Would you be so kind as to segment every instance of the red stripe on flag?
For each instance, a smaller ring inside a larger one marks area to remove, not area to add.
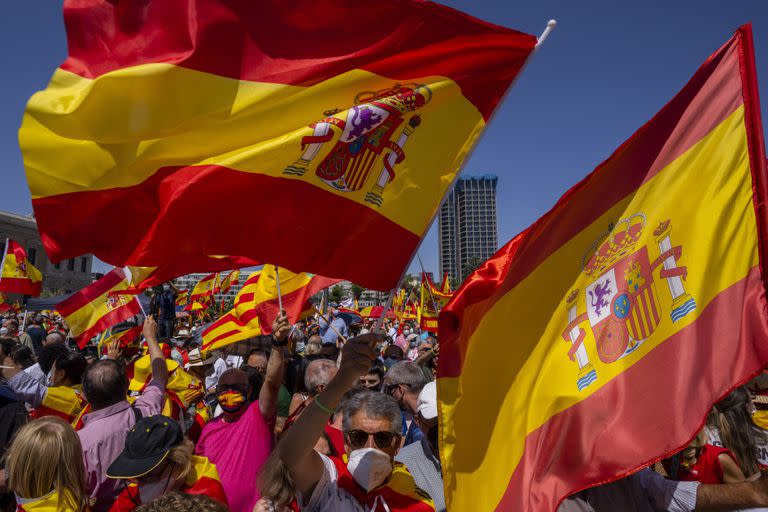
[[[203,246],[211,254],[247,255],[265,262],[273,262],[295,271],[307,271],[326,276],[346,275],[350,280],[372,289],[389,289],[399,278],[419,240],[418,236],[366,206],[301,181],[239,171],[217,166],[192,166],[177,168],[163,168],[141,184],[130,187],[64,194],[33,200],[46,250],[66,246],[68,252],[55,255],[60,259],[90,251],[99,259],[123,266],[128,263],[138,266],[165,266],[166,270],[199,259],[198,248]],[[285,208],[285,204],[303,204],[334,218],[334,231],[344,238],[344,244],[307,220],[304,209]],[[115,225],[121,225],[121,238],[102,241],[84,236],[88,233],[113,230]],[[254,216],[272,219],[259,225],[256,236],[243,236],[244,225],[250,226]],[[215,196],[229,198],[218,207],[216,216],[200,206]],[[179,225],[195,225],[196,243],[190,245]],[[370,244],[371,231],[383,240],[397,240],[397,244]],[[301,246],[287,246],[273,241],[284,238],[286,232]],[[57,215],[63,208],[72,213],[66,217]],[[123,208],[115,209],[113,204],[122,204]],[[223,224],[221,218],[233,219]]]
[[[56,306],[56,310],[64,316],[68,316],[89,304],[99,297],[103,295],[122,282],[125,278],[122,269],[115,268],[100,279],[77,292],[61,302]]]
[[[395,0],[382,3],[329,0],[234,2],[218,0],[164,0],[160,2],[131,2],[113,3],[100,0],[68,0],[63,7],[70,55],[61,68],[91,79],[117,69],[148,63],[161,62],[237,79],[302,86],[310,86],[354,69],[364,69],[396,81],[406,82],[425,76],[446,76],[458,83],[464,96],[487,118],[537,43],[534,36],[484,22],[435,3]]]
[[[141,313],[141,308],[136,298],[127,304],[113,310],[103,316],[90,327],[85,330],[82,334],[74,339],[82,350],[90,339],[109,328],[136,315]]]
[[[711,405],[721,398],[721,390],[733,389],[733,378],[738,375],[742,383],[761,370],[768,360],[768,324],[765,315],[752,313],[763,310],[765,299],[759,270],[755,266],[748,275],[716,296],[701,313],[697,320],[666,340],[629,368],[585,399],[558,414],[527,436],[523,455],[496,510],[554,510],[563,496],[605,481],[604,475],[617,475],[612,480],[621,478],[684,447],[701,427]],[[492,425],[474,425],[473,439],[482,443],[475,451],[480,455],[487,451]],[[638,466],[632,440],[642,439],[643,452],[654,452],[658,455]],[[488,391],[494,394],[509,392],[509,387],[501,384]],[[611,453],[600,459],[601,465],[596,465],[594,453]],[[740,339],[740,349],[734,350],[733,339]],[[488,397],[488,403],[502,403],[495,397]],[[576,482],[574,487],[564,487],[563,482]],[[696,391],[692,392],[688,383],[696,382]]]
[[[13,278],[5,277],[0,280],[0,291],[8,293],[14,293],[24,295],[33,295],[35,296],[40,295],[42,282],[34,282],[28,278]]]

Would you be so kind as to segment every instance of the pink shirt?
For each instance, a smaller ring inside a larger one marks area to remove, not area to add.
[[[107,511],[123,487],[120,480],[111,479],[106,476],[106,471],[110,465],[124,449],[125,441],[128,431],[134,426],[136,417],[128,401],[122,401],[111,406],[83,415],[83,428],[77,432],[82,445],[86,474],[87,493],[97,500],[91,509],[95,512]],[[144,417],[161,414],[165,391],[152,380],[134,404]]]
[[[205,456],[216,466],[232,512],[252,512],[260,496],[256,484],[257,477],[272,449],[275,418],[266,421],[261,414],[258,401],[254,401],[238,420],[232,423],[227,423],[220,417],[210,421],[203,429],[196,447],[196,453]]]

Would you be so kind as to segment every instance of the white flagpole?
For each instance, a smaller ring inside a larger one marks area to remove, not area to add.
[[[408,263],[404,268],[396,287],[390,290],[388,298],[382,316],[378,319],[373,328],[374,332],[379,333],[385,317],[391,307],[392,302],[395,294],[402,282],[429,230],[432,226],[448,195],[461,175],[464,167],[468,161],[477,146],[476,142],[470,149],[459,170],[454,177],[447,191],[424,231],[421,238]],[[535,53],[557,24],[556,20],[551,19],[538,39],[532,54]],[[522,73],[530,58],[530,56],[517,74],[507,90],[497,104],[497,109],[501,105],[514,84]],[[495,110],[486,123],[486,130],[495,115]]]
[[[279,308],[281,312],[283,311],[283,307],[281,291],[279,274],[278,267],[279,266],[275,265],[275,269],[276,287],[277,291]]]

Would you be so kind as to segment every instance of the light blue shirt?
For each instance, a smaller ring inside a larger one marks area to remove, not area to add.
[[[329,328],[325,321],[320,318],[319,325],[319,330],[323,343],[336,343],[339,337],[335,331],[336,331],[347,339],[348,335],[348,331],[347,326],[343,319],[339,318],[335,318],[330,322],[333,329]]]

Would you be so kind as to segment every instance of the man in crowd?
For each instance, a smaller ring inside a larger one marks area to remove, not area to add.
[[[143,332],[151,360],[152,379],[132,405],[127,401],[128,383],[124,366],[115,360],[107,359],[96,362],[87,369],[83,381],[83,391],[91,409],[89,413],[83,416],[83,427],[78,433],[82,446],[86,472],[86,487],[93,503],[93,512],[107,511],[120,491],[120,483],[107,477],[106,470],[122,451],[125,444],[126,435],[141,417],[148,417],[161,413],[168,376],[166,361],[157,340],[157,325],[151,315],[144,320]]]
[[[384,380],[384,391],[397,400],[401,410],[405,412],[405,422],[407,428],[404,443],[404,446],[420,440],[423,434],[416,423],[412,421],[417,409],[419,395],[427,382],[426,377],[419,366],[409,361],[401,361],[392,366],[386,374]]]
[[[338,316],[339,312],[338,308],[335,305],[328,314],[330,318],[328,318],[330,325],[325,320],[321,319],[319,320],[320,334],[323,344],[331,344],[336,345],[340,341],[340,336],[346,339],[349,335],[346,323],[342,318]]]
[[[416,485],[405,467],[393,461],[400,445],[401,412],[394,399],[381,393],[362,391],[352,397],[345,405],[342,422],[348,462],[323,455],[314,450],[316,440],[321,436],[329,417],[335,410],[344,393],[356,384],[360,376],[366,373],[376,356],[375,347],[381,336],[369,333],[350,340],[344,345],[340,370],[322,393],[318,395],[282,438],[278,446],[278,455],[286,467],[295,485],[300,510],[310,512],[332,510],[341,512],[378,509],[396,511],[403,510],[423,512],[434,510],[431,500]],[[393,481],[399,484],[397,497],[389,486]]]
[[[441,464],[438,447],[438,419],[436,389],[436,382],[430,382],[424,386],[417,400],[417,412],[414,420],[425,434],[419,442],[415,442],[402,448],[394,459],[405,465],[413,476],[418,486],[426,491],[431,497],[434,503],[436,512],[446,512]]]
[[[277,401],[284,370],[284,348],[291,327],[284,310],[278,315],[272,326],[273,344],[268,361],[265,378],[257,401],[248,404],[249,386],[247,374],[240,369],[229,369],[220,376],[216,389],[219,404],[223,411],[221,416],[207,423],[203,429],[195,452],[206,457],[217,466],[230,508],[234,512],[251,512],[260,496],[255,486],[257,476],[272,449],[272,443],[277,407]]]
[[[43,345],[43,340],[46,338],[47,332],[42,326],[43,317],[39,315],[36,315],[31,318],[29,327],[27,329],[27,333],[29,336],[31,343],[31,347],[35,354],[38,356]]]
[[[41,367],[47,377],[45,381],[38,380],[15,364],[11,357],[5,357],[1,371],[3,377],[7,379],[7,385],[17,395],[18,399],[33,409],[32,416],[37,417],[56,415],[72,423],[81,411],[85,403],[81,388],[82,377],[86,367],[85,358],[80,354],[69,350],[61,343],[42,348],[40,355]]]

